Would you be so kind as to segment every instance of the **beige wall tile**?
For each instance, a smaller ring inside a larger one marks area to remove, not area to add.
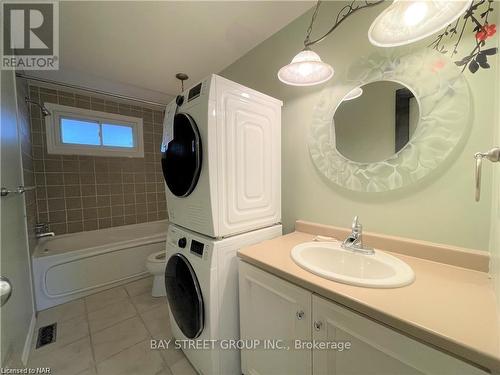
[[[59,91],[31,86],[31,93],[42,101],[95,109],[112,113],[125,113],[143,118],[145,147],[145,158],[120,158],[67,155],[49,155],[46,151],[45,124],[37,107],[33,107],[22,140],[22,145],[26,150],[24,158],[25,181],[33,181],[37,188],[31,198],[33,222],[42,219],[46,221],[51,217],[58,221],[52,223],[51,228],[58,234],[102,228],[155,220],[165,211],[165,205],[157,206],[160,201],[159,196],[164,196],[163,178],[161,174],[160,157],[157,146],[161,141],[162,132],[163,112],[102,99],[73,93],[68,91]],[[146,202],[150,204],[148,211]]]

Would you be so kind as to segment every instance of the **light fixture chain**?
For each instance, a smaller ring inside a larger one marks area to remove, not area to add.
[[[304,45],[306,48],[310,46],[318,43],[322,41],[329,35],[346,19],[351,15],[357,11],[366,8],[372,7],[383,3],[386,0],[379,0],[371,2],[367,1],[363,1],[363,5],[355,5],[356,0],[353,0],[351,3],[343,7],[339,12],[337,16],[335,24],[322,36],[316,39],[317,40],[310,41],[310,35],[312,31],[313,25],[317,16],[319,8],[320,1],[319,0],[311,20],[311,23],[307,31],[306,37],[304,41]]]
[[[306,37],[304,41],[304,45],[307,46],[309,42],[311,33],[313,28],[313,25],[315,21],[319,11],[319,8],[321,4],[321,0],[318,0],[313,14],[311,20],[311,21],[306,33]]]

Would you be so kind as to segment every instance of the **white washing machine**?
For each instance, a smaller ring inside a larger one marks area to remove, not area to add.
[[[239,339],[238,275],[237,277],[237,249],[280,236],[282,232],[281,224],[220,240],[210,238],[171,224],[167,236],[167,263],[165,273],[165,281],[172,331],[176,340],[186,340],[183,351],[196,370],[205,375],[233,375],[241,373],[240,356],[239,350],[221,350],[218,344]],[[207,340],[218,340],[213,349],[189,348],[190,344],[199,345],[211,342]]]
[[[245,87],[216,75],[212,75],[181,94],[166,107],[163,132],[162,153],[162,167],[167,187],[166,191],[168,212],[170,222],[214,238],[225,237],[272,225],[281,222],[281,101]]]

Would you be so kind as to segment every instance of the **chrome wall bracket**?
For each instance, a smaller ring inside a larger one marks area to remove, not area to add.
[[[33,186],[27,187],[23,186],[19,186],[14,190],[9,190],[9,189],[5,187],[1,187],[0,190],[0,196],[3,197],[8,196],[8,195],[13,193],[16,194],[22,194],[26,192],[27,191],[33,190],[37,187]]]
[[[480,202],[481,190],[481,181],[482,161],[485,159],[490,161],[494,163],[500,162],[500,147],[495,147],[487,152],[483,153],[479,152],[474,155],[475,161],[475,198],[476,202]]]

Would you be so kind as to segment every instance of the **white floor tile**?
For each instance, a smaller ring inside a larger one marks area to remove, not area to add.
[[[131,297],[147,293],[151,294],[153,281],[153,277],[148,277],[130,283],[125,285],[125,288],[127,292]]]
[[[164,363],[159,353],[156,351],[150,349],[150,341],[146,340],[127,349],[113,356],[98,364],[97,369],[99,375],[134,375],[138,374],[145,375],[154,375],[161,371],[164,367]]]
[[[196,375],[198,374],[186,358],[185,358],[175,363],[172,367],[171,365],[170,369],[173,375]]]
[[[94,367],[87,369],[82,372],[77,374],[78,375],[97,375],[97,373]]]
[[[88,319],[89,323],[91,332],[96,332],[103,329],[111,326],[122,321],[130,318],[136,316],[136,311],[134,307],[128,298],[126,299],[121,299],[98,310],[88,313]]]
[[[79,316],[85,315],[85,308],[84,303],[82,299],[78,299],[64,304],[59,305],[49,309],[44,310],[39,312],[37,316],[37,323],[39,327],[43,326],[57,322],[58,323],[75,318]]]
[[[85,299],[85,303],[87,307],[87,312],[92,312],[100,309],[119,300],[125,298],[129,298],[124,288],[120,286],[97,293],[86,297]]]
[[[166,297],[152,297],[150,293],[145,293],[131,298],[139,313],[145,312],[163,304],[166,304]]]
[[[172,339],[173,337],[170,324],[168,306],[165,304],[154,308],[148,311],[141,313],[141,317],[145,324],[149,332],[153,338],[158,339]]]
[[[105,359],[110,357],[115,354],[140,342],[150,338],[149,334],[141,320],[137,317],[129,319],[115,325],[92,334],[92,341],[96,363],[99,363]]]
[[[56,334],[56,342],[44,346],[37,349],[35,349],[38,335],[38,328],[42,327],[41,322],[37,322],[34,339],[32,345],[32,353],[35,355],[51,352],[85,337],[89,336],[89,331],[87,319],[85,315],[82,315],[75,318],[57,323]]]
[[[174,344],[173,341],[172,342],[169,347],[170,348],[164,349],[160,349],[158,350],[164,360],[170,368],[178,362],[182,361],[183,360],[187,358],[185,356],[181,349],[176,349]]]
[[[92,357],[90,342],[88,337],[72,343],[58,349],[58,350],[37,354],[33,352],[28,363],[28,367],[51,367],[53,375],[76,375],[87,369],[92,368],[94,365]]]
[[[156,374],[157,375],[172,375],[172,373],[168,367],[165,367],[165,368],[161,370],[161,371]]]

